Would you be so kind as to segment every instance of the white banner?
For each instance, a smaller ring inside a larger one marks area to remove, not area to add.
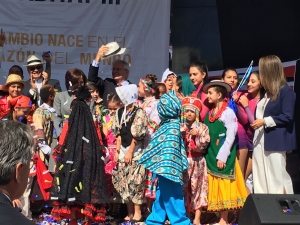
[[[123,56],[117,56],[131,64],[129,81],[137,82],[139,77],[147,73],[154,73],[160,78],[162,73],[168,66],[168,54],[170,23],[170,0],[45,0],[2,0],[0,7],[0,27],[5,35],[5,40],[1,55],[1,84],[9,69],[13,64],[25,65],[28,55],[35,53],[41,57],[43,52],[50,51],[52,55],[52,78],[60,80],[62,88],[64,88],[64,76],[67,69],[76,67],[81,69],[87,74],[89,65],[92,61],[99,47],[103,44],[116,40],[121,46],[128,48]],[[109,59],[102,62],[100,66],[100,72],[103,77],[111,77],[111,64],[113,59]],[[25,79],[29,79],[27,71],[23,66]]]

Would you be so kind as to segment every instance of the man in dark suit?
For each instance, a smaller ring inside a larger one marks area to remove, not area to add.
[[[13,200],[21,197],[26,187],[30,168],[30,162],[32,155],[34,142],[32,133],[30,127],[15,121],[0,121],[0,132],[2,136],[0,140],[0,224],[19,225],[33,225],[34,223],[26,218],[20,211],[19,208],[15,208],[13,205]]]
[[[40,105],[42,104],[39,95],[40,90],[43,85],[48,84],[53,86],[55,90],[60,92],[61,91],[61,87],[59,81],[55,79],[50,79],[50,74],[45,71],[44,70],[43,64],[44,64],[41,59],[40,59],[35,55],[30,55],[27,60],[27,64],[26,65],[29,76],[30,79],[24,82],[23,94],[31,98],[33,104]]]
[[[112,78],[108,78],[104,79],[100,77],[98,77],[99,63],[99,62],[109,54],[106,53],[111,51],[108,46],[102,45],[99,49],[97,53],[95,58],[89,68],[88,79],[89,81],[93,82],[97,85],[101,98],[102,96],[104,106],[107,107],[107,96],[110,94],[116,94],[115,87],[120,86],[127,85],[131,83],[127,80],[129,75],[129,64],[125,61],[121,60],[117,60],[113,62],[112,69]]]

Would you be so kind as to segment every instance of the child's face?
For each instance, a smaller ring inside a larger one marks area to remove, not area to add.
[[[118,102],[108,102],[108,108],[111,116],[113,116],[115,113],[117,109],[121,107],[121,104]]]
[[[222,94],[216,91],[214,87],[212,87],[208,89],[207,96],[208,102],[212,104],[215,104],[219,102],[222,96]]]
[[[145,97],[145,85],[140,81],[138,85],[138,95],[141,97]]]
[[[191,123],[195,121],[196,119],[196,115],[195,111],[189,109],[185,110],[184,116],[185,114],[186,121]]]
[[[17,107],[19,108],[15,108],[15,115],[17,119],[28,116],[31,110],[31,108],[27,108],[23,107],[25,108],[21,107]]]
[[[100,98],[99,93],[97,90],[92,90],[90,91],[92,99],[95,101],[96,101]]]
[[[169,75],[166,80],[165,83],[167,91],[173,90],[172,89],[174,85],[174,80],[175,76],[173,75]]]

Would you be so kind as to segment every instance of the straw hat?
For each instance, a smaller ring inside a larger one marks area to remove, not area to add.
[[[20,75],[16,74],[9,74],[7,78],[5,86],[7,87],[12,84],[14,83],[18,83],[22,84],[23,87],[24,85],[23,81]]]
[[[108,51],[106,52],[104,56],[105,58],[110,56],[123,54],[126,50],[126,48],[121,48],[117,42],[112,42],[108,43],[104,46],[108,47]]]
[[[208,83],[204,85],[203,90],[206,94],[208,90],[208,89],[213,86],[221,86],[225,88],[228,93],[230,93],[232,90],[231,86],[223,81],[221,80],[213,80]]]
[[[38,65],[43,65],[44,63],[45,62],[41,62],[43,61],[35,55],[30,55],[27,60],[27,64],[23,66],[25,66],[28,67]]]

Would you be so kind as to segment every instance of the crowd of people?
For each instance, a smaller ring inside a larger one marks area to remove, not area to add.
[[[259,59],[259,71],[252,71],[247,82],[246,90],[238,89],[239,78],[235,68],[227,68],[218,80],[209,80],[206,63],[192,62],[189,67],[189,76],[181,76],[167,69],[159,83],[156,74],[144,74],[137,84],[130,83],[130,67],[127,62],[120,60],[114,61],[112,67],[112,78],[103,79],[98,73],[101,60],[111,55],[109,46],[104,45],[99,48],[95,58],[89,67],[88,76],[78,68],[67,69],[65,76],[66,91],[62,91],[58,80],[52,79],[49,67],[49,55],[42,56],[48,63],[48,71],[44,66],[44,62],[36,55],[31,55],[26,63],[29,79],[24,81],[23,68],[15,64],[8,72],[6,83],[0,86],[0,131],[3,136],[0,141],[0,219],[5,217],[9,224],[32,224],[11,208],[18,207],[29,220],[35,219],[31,212],[40,213],[46,207],[52,215],[42,224],[58,224],[62,222],[73,225],[80,220],[83,224],[104,223],[113,216],[124,214],[121,224],[140,224],[144,222],[149,225],[169,223],[173,225],[201,225],[203,212],[215,212],[218,216],[218,224],[223,225],[229,224],[228,213],[242,208],[249,193],[293,194],[292,180],[286,170],[286,153],[296,149],[294,118],[295,94],[287,84],[280,59],[272,54]],[[2,210],[2,201],[11,209],[7,211]],[[15,217],[20,223],[12,223],[10,217]],[[23,186],[14,191],[16,184]],[[28,153],[33,148],[33,154]]]

